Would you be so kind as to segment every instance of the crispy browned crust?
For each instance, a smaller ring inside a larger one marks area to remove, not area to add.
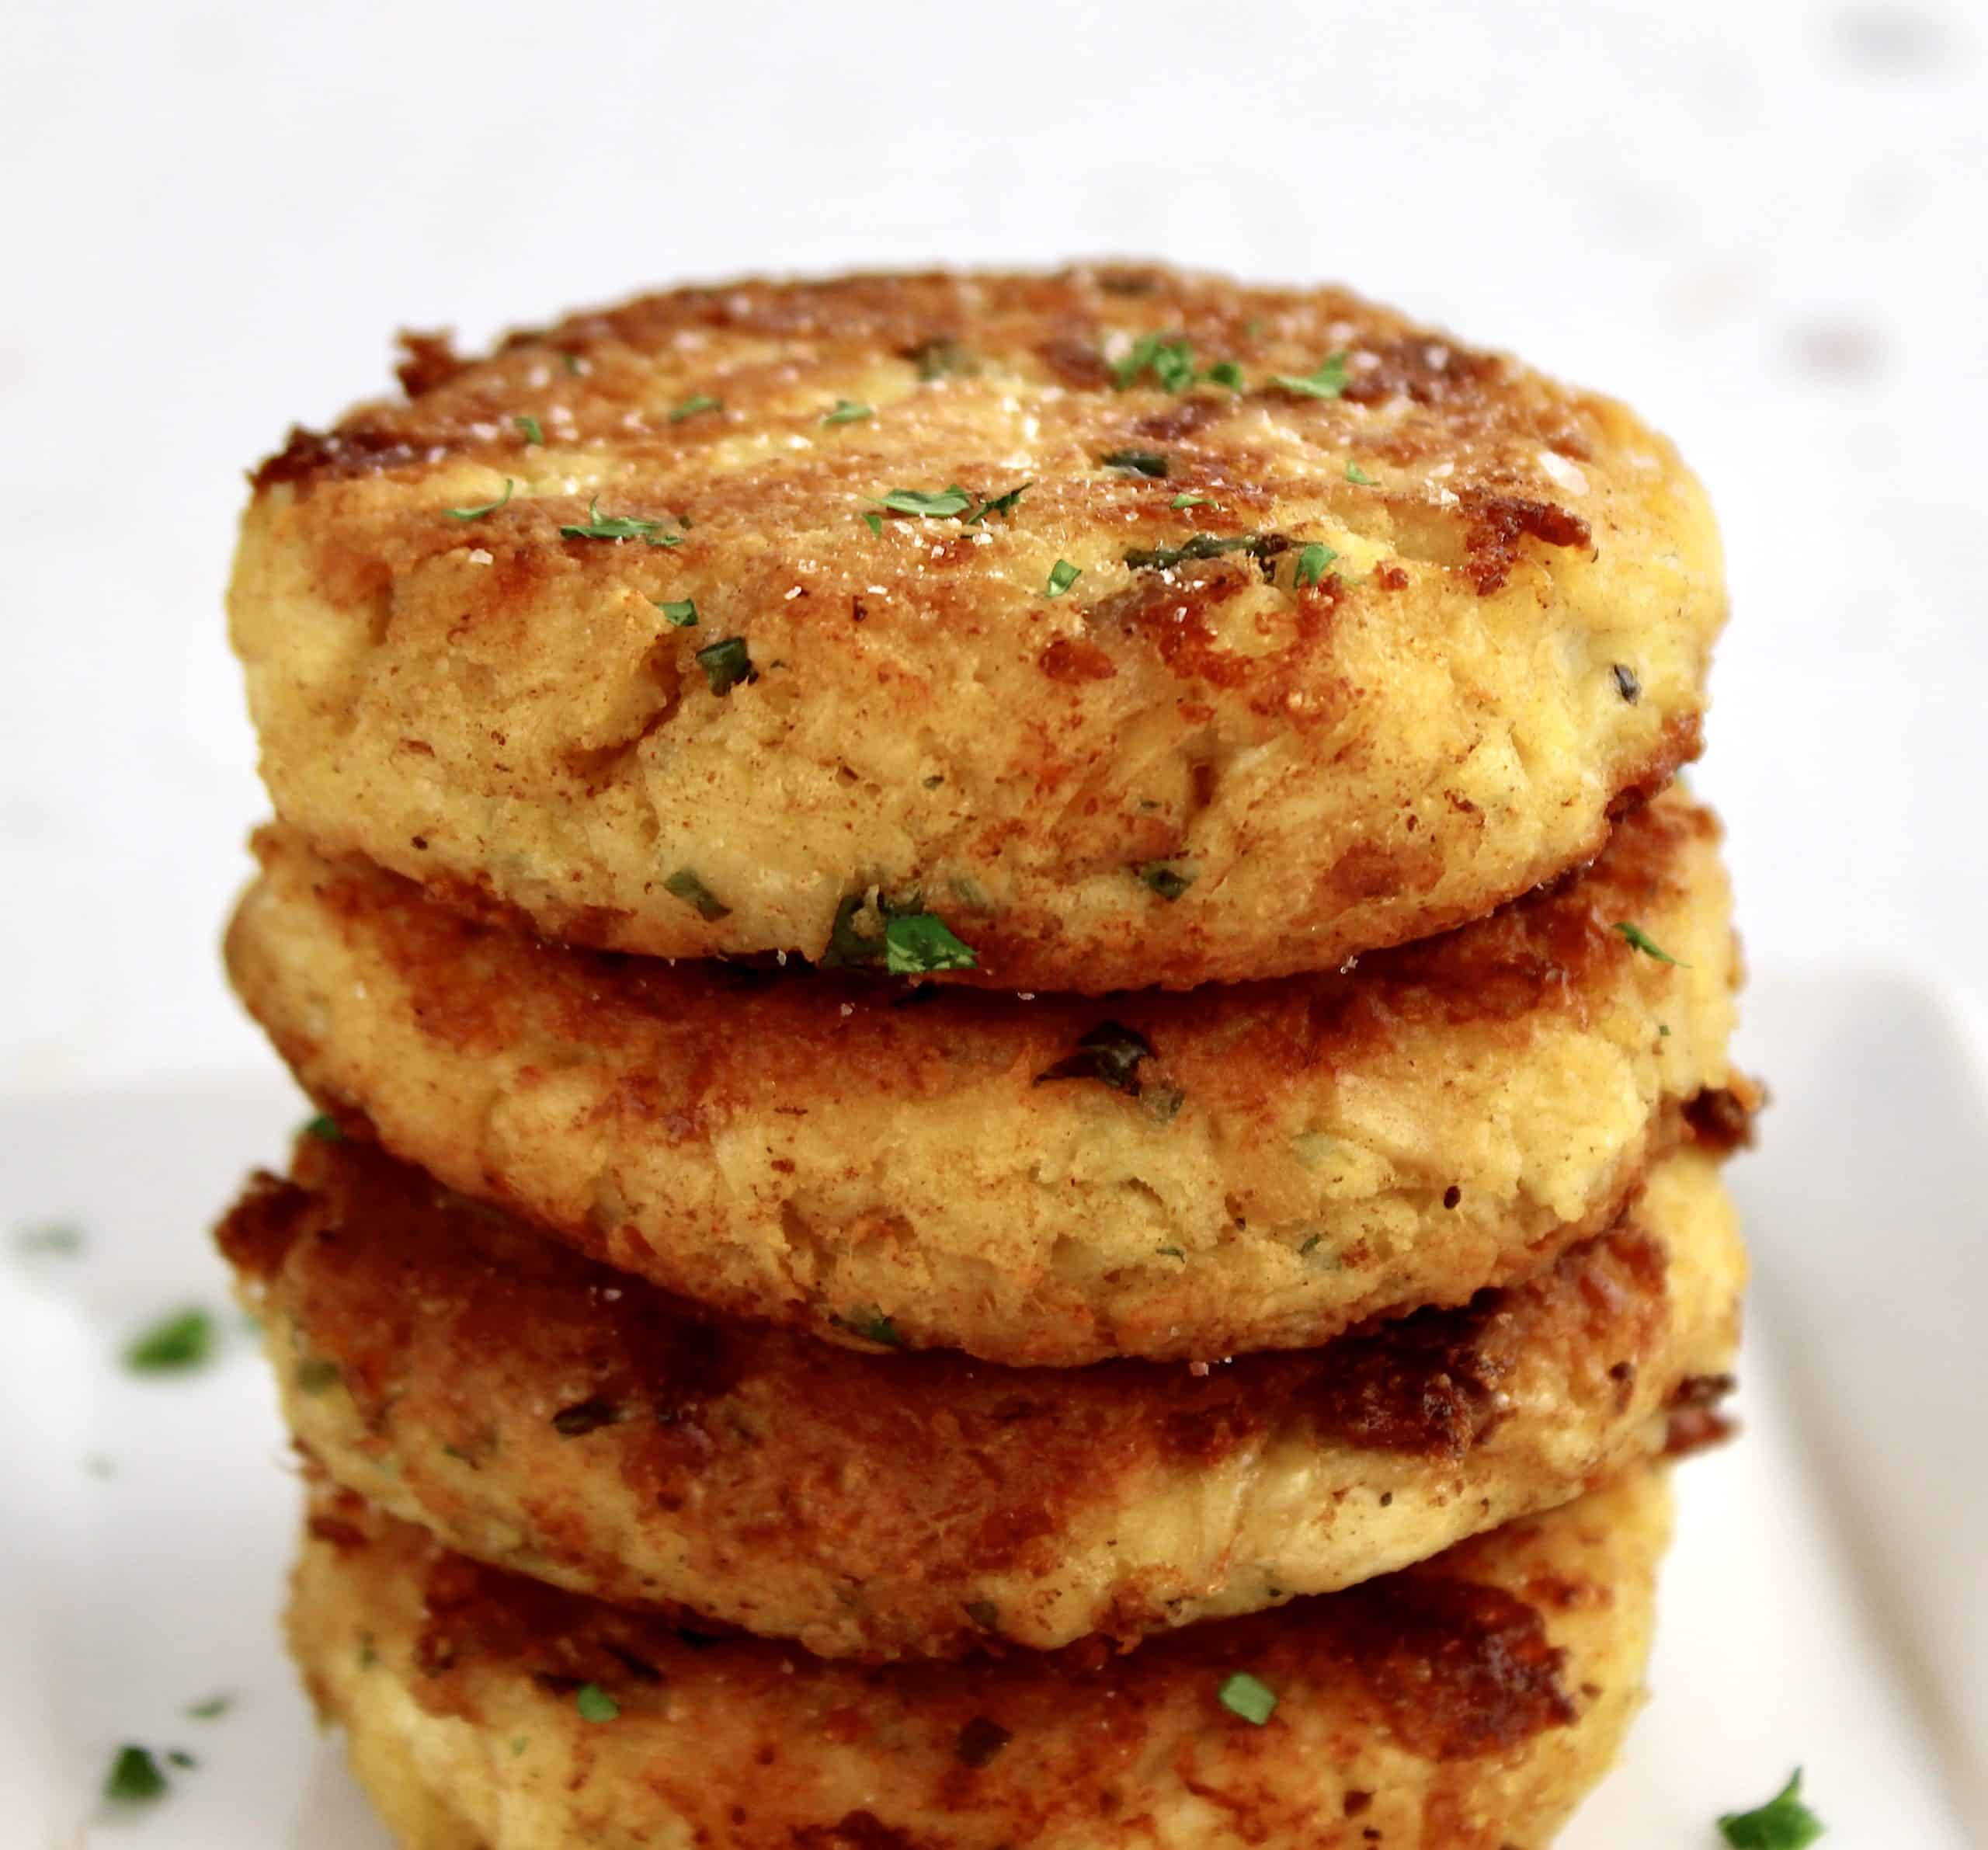
[[[871,892],[943,913],[978,960],[946,979],[1028,989],[1180,986],[1312,969],[1462,922],[1594,854],[1621,802],[1656,788],[1698,749],[1706,654],[1724,614],[1717,544],[1701,494],[1666,445],[1625,411],[1336,290],[1267,290],[1154,269],[1047,275],[874,276],[675,290],[523,336],[474,361],[426,338],[402,370],[410,398],[360,407],[328,433],[299,432],[258,471],[231,604],[279,810],[334,852],[360,851],[450,899],[520,908],[561,939],[661,955],[824,951],[839,902]],[[1114,381],[1107,360],[1144,333],[1187,339],[1201,365],[1234,360],[1248,388]],[[862,520],[891,490],[961,485],[981,502],[1027,481],[1010,518]],[[598,490],[603,513],[664,522],[681,544],[570,537]],[[727,636],[745,640],[757,679],[716,693],[693,655]],[[1253,545],[1168,569],[1127,562],[1200,534]],[[1344,392],[1312,398],[1278,384],[1346,353]],[[1340,555],[1316,583],[1295,582],[1301,548],[1315,541]],[[1194,877],[1173,898],[1142,879],[1156,863]],[[1042,595],[1059,558],[1083,568],[1067,596]],[[1127,452],[1165,461],[1163,479],[1105,463]],[[823,426],[841,398],[874,405],[867,421]],[[689,600],[699,627],[672,628],[656,607]],[[715,900],[705,907],[665,885],[688,871]],[[443,512],[495,499],[509,480],[509,502],[471,521]]]
[[[1189,993],[1021,1000],[954,989],[902,997],[861,979],[588,954],[524,940],[426,902],[417,888],[360,864],[326,864],[282,830],[259,838],[266,871],[231,929],[228,962],[238,989],[308,1089],[352,1125],[456,1188],[516,1210],[606,1262],[735,1313],[798,1321],[836,1341],[884,1319],[902,1344],[954,1347],[1004,1363],[1085,1364],[1115,1354],[1198,1358],[1319,1343],[1364,1316],[1406,1304],[1460,1302],[1607,1226],[1698,1093],[1726,1086],[1734,965],[1715,821],[1675,792],[1627,817],[1591,869],[1451,935],[1364,958],[1352,971]],[[1689,969],[1637,951],[1617,928],[1634,921]],[[1139,1058],[1114,1068],[1084,1045],[1102,1030]]]
[[[1469,1850],[1545,1842],[1608,1763],[1638,1700],[1668,1501],[1656,1475],[1642,1473],[1555,1514],[1507,1527],[1414,1570],[1267,1615],[1196,1626],[1124,1657],[1089,1645],[1050,1656],[864,1671],[753,1640],[702,1638],[454,1557],[346,1494],[318,1492],[290,1614],[291,1639],[321,1711],[348,1727],[355,1763],[410,1850],[479,1840],[488,1850],[626,1849],[658,1841],[723,1843],[735,1850],[989,1850],[1026,1843],[1039,1849],[1364,1850],[1374,1844]],[[1239,1673],[1275,1693],[1276,1711],[1260,1727],[1225,1709],[1218,1692]],[[577,1693],[591,1684],[617,1706],[612,1721],[582,1720]]]
[[[1359,1330],[1318,1351],[1247,1357],[1218,1368],[1121,1361],[1083,1370],[1003,1369],[943,1353],[865,1355],[774,1327],[713,1320],[655,1289],[589,1263],[365,1147],[303,1138],[292,1181],[259,1177],[218,1230],[250,1307],[265,1321],[293,1430],[333,1476],[463,1550],[620,1603],[678,1607],[837,1656],[952,1655],[1005,1640],[1046,1649],[1098,1632],[1121,1640],[1347,1584],[1436,1553],[1473,1532],[1562,1501],[1659,1447],[1680,1382],[1702,1383],[1730,1365],[1743,1268],[1728,1206],[1707,1158],[1673,1156],[1643,1202],[1524,1284]]]

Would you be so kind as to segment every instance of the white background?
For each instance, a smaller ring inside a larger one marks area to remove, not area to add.
[[[1988,725],[1988,605],[1981,548],[1988,408],[1988,15],[1963,5],[1134,5],[596,6],[8,4],[0,50],[7,281],[0,290],[0,1092],[261,1062],[217,979],[214,940],[262,803],[219,607],[242,474],[296,419],[321,421],[386,384],[394,328],[454,325],[470,339],[648,283],[759,270],[1139,253],[1278,279],[1337,278],[1631,400],[1680,441],[1723,513],[1735,602],[1701,784],[1729,815],[1748,946],[1757,966],[1907,963],[1983,995],[1988,895],[1980,739]]]

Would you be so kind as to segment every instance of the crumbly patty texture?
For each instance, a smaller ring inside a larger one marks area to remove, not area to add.
[[[558,939],[673,957],[780,951],[998,986],[1093,993],[1329,969],[1354,953],[1445,930],[1591,857],[1615,812],[1697,752],[1707,655],[1726,610],[1717,537],[1701,492],[1667,444],[1625,410],[1338,291],[1260,289],[1158,269],[1088,269],[1047,276],[909,276],[679,290],[517,336],[473,363],[414,341],[402,399],[360,406],[327,433],[300,431],[256,472],[231,594],[231,618],[278,812],[331,852],[359,852],[457,901],[520,909]]]
[[[1482,1294],[1470,1306],[1375,1323],[1318,1351],[1259,1356],[1200,1372],[1180,1363],[1114,1362],[1080,1371],[1008,1370],[942,1353],[867,1357],[777,1327],[713,1321],[460,1199],[370,1148],[304,1139],[290,1181],[259,1178],[220,1230],[248,1307],[263,1321],[291,1431],[333,1479],[467,1554],[617,1603],[679,1608],[834,1657],[957,1656],[994,1643],[1055,1649],[1097,1633],[1119,1640],[1343,1587],[1426,1559],[1476,1531],[1565,1501],[1663,1445],[1674,1409],[1701,1410],[1718,1395],[1735,1349],[1744,1261],[1715,1161],[1696,1149],[1667,1158],[1619,1223],[1524,1285]]]
[[[800,1323],[833,1340],[948,1347],[1007,1364],[1082,1365],[1115,1354],[1211,1359],[1270,1348],[1309,1348],[1376,1311],[1464,1301],[1606,1226],[1700,1093],[1726,1087],[1736,964],[1715,822],[1676,791],[1625,819],[1588,873],[1437,940],[1369,955],[1353,970],[1190,993],[1021,999],[926,989],[911,1000],[864,980],[631,958],[547,947],[426,900],[419,888],[358,864],[327,864],[287,831],[261,837],[265,876],[245,898],[228,938],[237,989],[314,1095],[452,1187],[517,1210],[608,1264],[730,1313]]]
[[[1486,1850],[1543,1843],[1610,1762],[1639,1699],[1669,1500],[1660,1473],[1645,1470],[1554,1514],[1510,1525],[1417,1569],[1267,1614],[1201,1625],[1120,1657],[1100,1644],[957,1664],[839,1665],[766,1641],[702,1636],[470,1562],[345,1493],[318,1493],[290,1609],[290,1638],[321,1713],[346,1726],[353,1765],[405,1850],[685,1850],[698,1843],[767,1850],[802,1845],[1079,1850],[1146,1845],[1170,1850]]]

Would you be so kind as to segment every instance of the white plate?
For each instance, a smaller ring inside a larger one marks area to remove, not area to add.
[[[1734,1171],[1757,1252],[1758,1284],[1741,1402],[1744,1441],[1680,1473],[1681,1528],[1664,1585],[1654,1694],[1625,1762],[1562,1840],[1567,1850],[1663,1850],[1712,1845],[1715,1813],[1766,1798],[1798,1761],[1836,1845],[1952,1850],[1988,1839],[1987,1502],[1977,1434],[1988,1400],[1988,1107],[1958,1021],[1918,989],[1879,977],[1761,980],[1749,999],[1744,1058],[1774,1087],[1762,1149]],[[128,1332],[182,1302],[225,1304],[225,1277],[203,1233],[252,1162],[277,1160],[302,1108],[285,1082],[263,1080],[0,1107],[0,1229],[71,1219],[88,1232],[80,1258],[0,1258],[0,1382],[9,1465],[0,1535],[0,1841],[27,1850],[143,1844],[146,1850],[384,1850],[385,1841],[311,1723],[276,1643],[275,1620],[296,1510],[281,1433],[253,1341],[234,1319],[219,1362],[191,1379],[133,1378],[114,1363]],[[137,1819],[108,1819],[94,1797],[114,1748],[125,1740],[193,1751],[200,1763]],[[189,1720],[186,1706],[219,1691],[234,1699],[221,1720]]]

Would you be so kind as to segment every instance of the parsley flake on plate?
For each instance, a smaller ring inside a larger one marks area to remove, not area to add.
[[[168,1790],[168,1782],[151,1753],[142,1747],[127,1744],[117,1751],[103,1786],[103,1796],[115,1803],[126,1804],[146,1803],[157,1800]]]
[[[172,1315],[141,1333],[127,1344],[123,1354],[126,1367],[134,1373],[182,1372],[203,1365],[211,1358],[215,1336],[213,1319],[206,1309],[192,1307]]]
[[[1784,1788],[1767,1803],[1749,1812],[1722,1814],[1717,1825],[1725,1842],[1734,1850],[1802,1850],[1825,1834],[1826,1826],[1801,1800],[1802,1769],[1795,1768]]]
[[[14,1234],[12,1244],[18,1254],[30,1257],[75,1257],[84,1250],[85,1238],[82,1228],[71,1222],[52,1222],[23,1227]]]
[[[233,1697],[224,1692],[187,1706],[183,1713],[189,1718],[205,1720],[218,1719],[227,1713],[233,1705]]]

